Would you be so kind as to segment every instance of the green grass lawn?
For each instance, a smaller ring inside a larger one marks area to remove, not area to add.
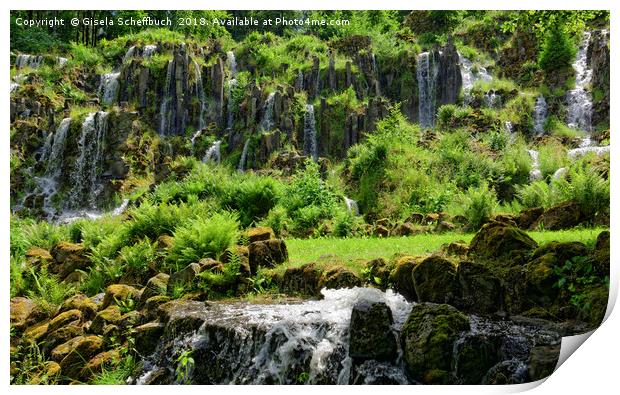
[[[289,253],[289,263],[280,267],[297,266],[311,262],[316,262],[320,264],[340,263],[356,270],[361,269],[366,262],[379,257],[390,258],[396,254],[421,255],[438,251],[443,244],[460,240],[469,243],[475,234],[451,233],[443,234],[423,234],[409,237],[367,238],[331,238],[309,239],[287,239],[286,242]],[[541,245],[551,241],[580,241],[589,246],[593,246],[599,233],[604,228],[584,229],[563,230],[565,231],[532,231],[527,233]]]

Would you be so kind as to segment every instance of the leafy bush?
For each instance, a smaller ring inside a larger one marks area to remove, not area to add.
[[[599,173],[582,161],[569,169],[568,177],[554,181],[559,196],[557,200],[574,200],[579,204],[582,211],[587,217],[591,218],[595,213],[610,208],[610,184],[608,179],[604,179]]]
[[[487,222],[498,205],[497,197],[495,192],[492,188],[490,189],[487,183],[483,183],[478,187],[471,187],[465,192],[456,197],[456,207],[454,211],[464,216],[467,221],[467,226],[469,230],[477,230],[486,222]]]
[[[514,144],[504,150],[502,158],[502,164],[504,177],[512,184],[524,184],[528,182],[529,178],[529,174],[531,167],[531,159],[524,144]]]
[[[131,273],[139,276],[146,273],[155,261],[157,257],[157,251],[155,245],[146,238],[131,246],[124,246],[119,253],[119,259],[121,263],[126,269],[124,269]]]
[[[82,64],[90,67],[94,67],[103,63],[103,58],[96,48],[90,47],[82,44],[72,43],[71,44],[72,63]]]
[[[551,202],[553,201],[552,192],[550,186],[544,181],[536,181],[532,183],[518,188],[517,195],[522,205],[527,208],[542,207],[549,207]]]
[[[55,312],[57,306],[61,304],[66,298],[75,293],[75,288],[70,284],[60,281],[53,275],[49,274],[45,268],[38,270],[38,273],[31,269],[30,271],[30,275],[32,279],[32,285],[27,292],[28,296],[34,300],[41,308],[48,312]]]
[[[239,224],[237,216],[234,214],[225,212],[214,214],[208,218],[198,217],[174,231],[173,243],[166,261],[178,270],[191,263],[197,262],[202,259],[208,257],[218,259],[223,252],[235,243],[239,235]]]
[[[249,226],[252,222],[257,221],[264,217],[278,203],[281,194],[280,189],[280,185],[276,180],[266,177],[252,177],[241,182],[232,184],[222,205],[225,209],[235,210],[239,213],[242,227]]]
[[[277,237],[281,237],[288,225],[289,220],[286,209],[280,205],[278,205],[270,210],[268,214],[264,220],[259,225],[271,227]]]
[[[539,64],[541,68],[548,73],[570,67],[573,60],[575,58],[576,50],[574,43],[569,37],[560,23],[555,23],[548,31],[541,51],[539,57]]]
[[[562,144],[551,142],[539,148],[539,167],[543,177],[550,178],[559,168],[569,166],[566,150]]]

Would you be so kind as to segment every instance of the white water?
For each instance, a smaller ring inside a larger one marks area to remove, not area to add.
[[[172,93],[173,77],[174,63],[171,59],[170,61],[168,61],[165,84],[163,94],[162,103],[160,109],[160,122],[159,135],[167,135],[171,134],[170,129],[172,122],[172,112],[170,111],[170,107],[172,99]]]
[[[529,149],[528,153],[531,159],[531,169],[529,174],[530,180],[530,181],[534,181],[539,180],[542,178],[542,174],[540,169],[539,156],[539,152],[535,150]]]
[[[547,104],[543,95],[539,95],[536,102],[534,109],[533,116],[534,128],[534,132],[536,135],[540,135],[544,133],[544,125],[546,121],[547,115]]]
[[[270,131],[274,126],[274,104],[275,92],[271,92],[268,96],[265,102],[264,109],[264,114],[260,124],[260,128],[264,131]]]
[[[143,49],[142,57],[145,58],[149,58],[154,54],[157,49],[157,45],[145,45]]]
[[[195,149],[196,139],[201,136],[202,132],[202,130],[197,130],[193,135],[190,140],[191,144],[191,150],[192,156],[195,152]]]
[[[436,87],[439,70],[439,66],[434,60],[434,55],[430,52],[423,52],[417,56],[417,78],[419,94],[419,122],[422,127],[434,127],[436,105]]]
[[[559,179],[563,177],[567,172],[569,170],[565,167],[564,167],[557,169],[554,173],[552,177],[554,179]]]
[[[358,205],[356,201],[345,196],[344,198],[347,209],[350,214],[357,216],[359,215],[359,209]]]
[[[581,147],[569,150],[568,155],[569,159],[574,160],[584,156],[589,153],[594,153],[599,156],[603,155],[610,152],[610,146],[584,146],[586,147]]]
[[[238,170],[244,173],[247,160],[248,152],[249,150],[250,140],[249,138],[245,141],[242,152],[238,166]]]
[[[200,106],[200,110],[198,126],[200,130],[204,129],[206,126],[206,121],[207,105],[201,72],[201,69],[198,63],[194,60],[192,61],[194,68],[196,81],[195,82],[195,92],[199,100]]]
[[[119,80],[120,72],[113,72],[113,73],[102,74],[100,84],[98,90],[104,104],[109,105],[114,104],[118,100],[118,96],[120,85]]]
[[[285,383],[290,375],[290,371],[296,367],[302,355],[309,360],[308,383],[315,383],[322,377],[329,377],[335,382],[348,385],[351,372],[352,361],[348,356],[348,336],[350,320],[353,307],[359,303],[384,303],[391,309],[394,321],[393,328],[398,331],[405,322],[412,307],[402,296],[390,290],[384,292],[371,288],[352,288],[350,289],[322,289],[323,299],[307,301],[300,303],[276,304],[257,304],[237,303],[213,305],[213,311],[205,311],[206,325],[214,325],[235,328],[241,359],[235,361],[242,366],[228,374],[232,377],[228,383],[247,384],[259,384],[268,382]],[[183,339],[175,340],[174,353],[187,348],[208,348],[211,341],[219,341],[210,337],[203,327],[196,332],[190,334]],[[147,380],[163,361],[157,351],[145,365],[145,371],[136,379],[136,384],[143,384]],[[247,344],[253,327],[259,328],[266,333],[259,344]],[[406,378],[401,374],[400,379],[406,383]]]
[[[234,104],[233,91],[237,84],[236,76],[237,74],[237,65],[235,56],[232,51],[227,51],[227,63],[229,71],[229,78],[227,84],[228,95],[227,106],[227,129],[232,129],[234,122]]]
[[[308,103],[305,108],[306,109],[304,117],[304,152],[312,157],[315,162],[318,160],[318,151],[316,129],[316,125],[314,113],[314,106]]]
[[[592,70],[587,68],[587,53],[591,35],[590,32],[584,32],[582,41],[577,52],[576,61],[572,64],[575,71],[575,88],[566,93],[567,113],[567,123],[569,127],[582,130],[589,132],[591,131],[592,103],[591,95],[586,89],[592,78]]]
[[[202,162],[207,162],[211,161],[217,163],[218,165],[221,161],[221,149],[220,151],[221,144],[221,140],[216,140],[218,141],[214,141],[210,147],[206,152],[204,157],[203,158]]]
[[[485,94],[484,99],[484,103],[486,107],[491,108],[497,108],[501,107],[502,103],[502,100],[501,95],[497,94],[494,90],[490,90]]]
[[[464,57],[459,53],[459,58],[462,81],[462,86],[464,97],[465,104],[467,104],[471,101],[471,97],[470,92],[473,86],[476,81],[491,81],[492,77],[485,68],[480,65],[475,65],[468,59]]]
[[[34,68],[39,68],[44,60],[44,57],[40,55],[35,55],[21,54],[17,56],[15,62],[15,68],[20,69],[25,67]]]
[[[73,188],[70,197],[69,206],[75,208],[87,207],[92,208],[97,208],[97,199],[102,191],[103,187],[100,181],[100,177],[103,165],[105,141],[108,125],[108,117],[109,113],[101,111],[88,114],[83,124],[80,139],[78,143],[79,153],[71,179],[73,183]]]

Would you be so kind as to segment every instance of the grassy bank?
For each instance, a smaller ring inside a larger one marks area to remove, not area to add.
[[[286,241],[289,252],[289,266],[297,266],[310,262],[316,262],[322,264],[343,263],[355,270],[360,270],[367,261],[380,257],[389,258],[397,254],[420,255],[431,253],[439,250],[442,244],[458,241],[470,242],[475,234],[449,233],[443,234],[424,234],[407,237],[371,238],[331,238],[309,239],[287,239]],[[593,228],[556,231],[533,231],[527,233],[541,245],[553,241],[565,242],[570,241],[579,241],[589,246],[593,246],[599,233],[605,229],[601,228]]]

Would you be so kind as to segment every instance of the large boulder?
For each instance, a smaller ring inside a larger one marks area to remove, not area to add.
[[[101,308],[104,309],[113,304],[117,304],[126,301],[130,299],[135,299],[139,296],[139,291],[133,287],[125,284],[114,284],[107,287],[106,290],[105,295],[103,299]]]
[[[168,274],[162,273],[158,273],[156,276],[152,277],[148,280],[144,289],[141,294],[140,299],[140,304],[142,305],[150,298],[154,296],[161,295],[165,295],[167,291],[167,288],[170,277]]]
[[[93,356],[102,351],[103,345],[103,339],[98,336],[91,335],[89,336],[79,336],[68,341],[56,347],[51,353],[52,359],[60,365],[63,377],[78,378],[85,363]]]
[[[394,290],[409,300],[414,301],[418,301],[413,283],[412,274],[413,269],[425,258],[421,257],[411,257],[408,256],[397,259],[389,277],[389,281]]]
[[[334,266],[325,270],[320,277],[318,285],[319,289],[327,288],[329,289],[350,288],[362,286],[362,279],[353,271],[347,268],[339,266]]]
[[[55,264],[50,267],[51,272],[60,276],[58,277],[65,278],[70,274],[77,270],[86,270],[91,264],[83,245],[66,242],[58,242],[52,249],[50,254],[54,257]]]
[[[453,365],[453,356],[454,344],[462,332],[470,329],[469,319],[465,315],[450,305],[442,304],[421,303],[414,306],[407,320],[402,329],[401,335],[403,346],[405,366],[412,378],[426,384],[447,384],[453,381],[450,373]]]
[[[82,294],[77,294],[65,300],[60,307],[59,312],[65,312],[71,310],[77,310],[81,311],[84,318],[87,319],[92,319],[95,315],[98,309],[97,304],[93,302],[90,298]]]
[[[434,255],[425,259],[417,265],[412,271],[412,278],[417,300],[421,302],[446,303],[452,303],[455,299],[457,291],[455,277],[456,269],[453,263],[438,255]]]
[[[544,212],[544,208],[540,207],[531,208],[522,210],[517,218],[517,224],[520,229],[524,229],[526,230],[531,228],[536,221]]]
[[[249,249],[249,261],[251,273],[255,274],[259,267],[274,267],[287,261],[288,259],[288,253],[285,242],[279,239],[271,240],[257,241],[250,244]]]
[[[582,242],[562,242],[552,241],[537,248],[532,255],[532,260],[550,253],[556,257],[560,264],[575,257],[586,257],[589,252],[587,247]]]
[[[600,276],[609,276],[610,270],[610,231],[602,231],[597,238],[595,250],[593,254],[593,263],[595,272]]]
[[[560,354],[560,344],[555,345],[545,345],[533,347],[530,353],[530,357],[528,371],[531,381],[536,381],[549,377],[554,371],[558,362]]]
[[[11,326],[21,330],[25,328],[29,317],[36,308],[36,303],[32,300],[27,298],[21,297],[17,297],[10,300],[10,320]]]
[[[550,208],[543,213],[531,226],[530,229],[537,230],[535,229],[555,230],[570,229],[588,220],[580,209],[579,204],[575,201],[566,201]]]
[[[319,295],[319,281],[323,270],[314,263],[310,263],[297,267],[288,267],[280,280],[280,289],[285,292],[291,294],[297,294],[313,296]]]
[[[354,359],[360,361],[369,359],[390,361],[388,360],[394,360],[397,355],[397,348],[396,337],[392,330],[393,319],[391,309],[384,303],[360,302],[354,306],[352,310],[349,331],[349,356]]]
[[[469,261],[464,261],[459,264],[456,274],[460,293],[459,307],[467,311],[484,314],[493,313],[503,308],[502,298],[503,299],[501,281],[494,275],[483,265]]]
[[[175,288],[181,287],[185,288],[190,286],[197,275],[201,272],[201,268],[200,264],[196,263],[192,263],[184,268],[172,274],[167,282],[167,293],[172,294],[175,290]]]
[[[527,305],[534,307],[550,307],[555,301],[559,293],[559,289],[555,286],[559,279],[558,275],[554,273],[554,269],[557,265],[561,264],[556,255],[552,253],[547,253],[527,263],[524,267],[526,291]]]
[[[471,384],[469,385],[481,384],[483,378],[488,371],[501,360],[501,351],[502,341],[501,336],[490,333],[477,333],[464,335],[455,345],[454,353],[455,373],[458,379],[459,384]]]
[[[269,227],[258,227],[252,228],[247,230],[246,235],[250,244],[257,241],[263,241],[272,239],[275,237],[273,229]]]
[[[509,266],[526,261],[529,255],[538,245],[535,240],[519,229],[501,222],[491,222],[484,225],[471,241],[468,256],[481,258],[503,263]]]
[[[106,325],[113,325],[117,323],[120,319],[122,315],[121,311],[119,307],[115,305],[111,305],[97,313],[91,324],[89,329],[91,333],[99,334],[103,334]]]

